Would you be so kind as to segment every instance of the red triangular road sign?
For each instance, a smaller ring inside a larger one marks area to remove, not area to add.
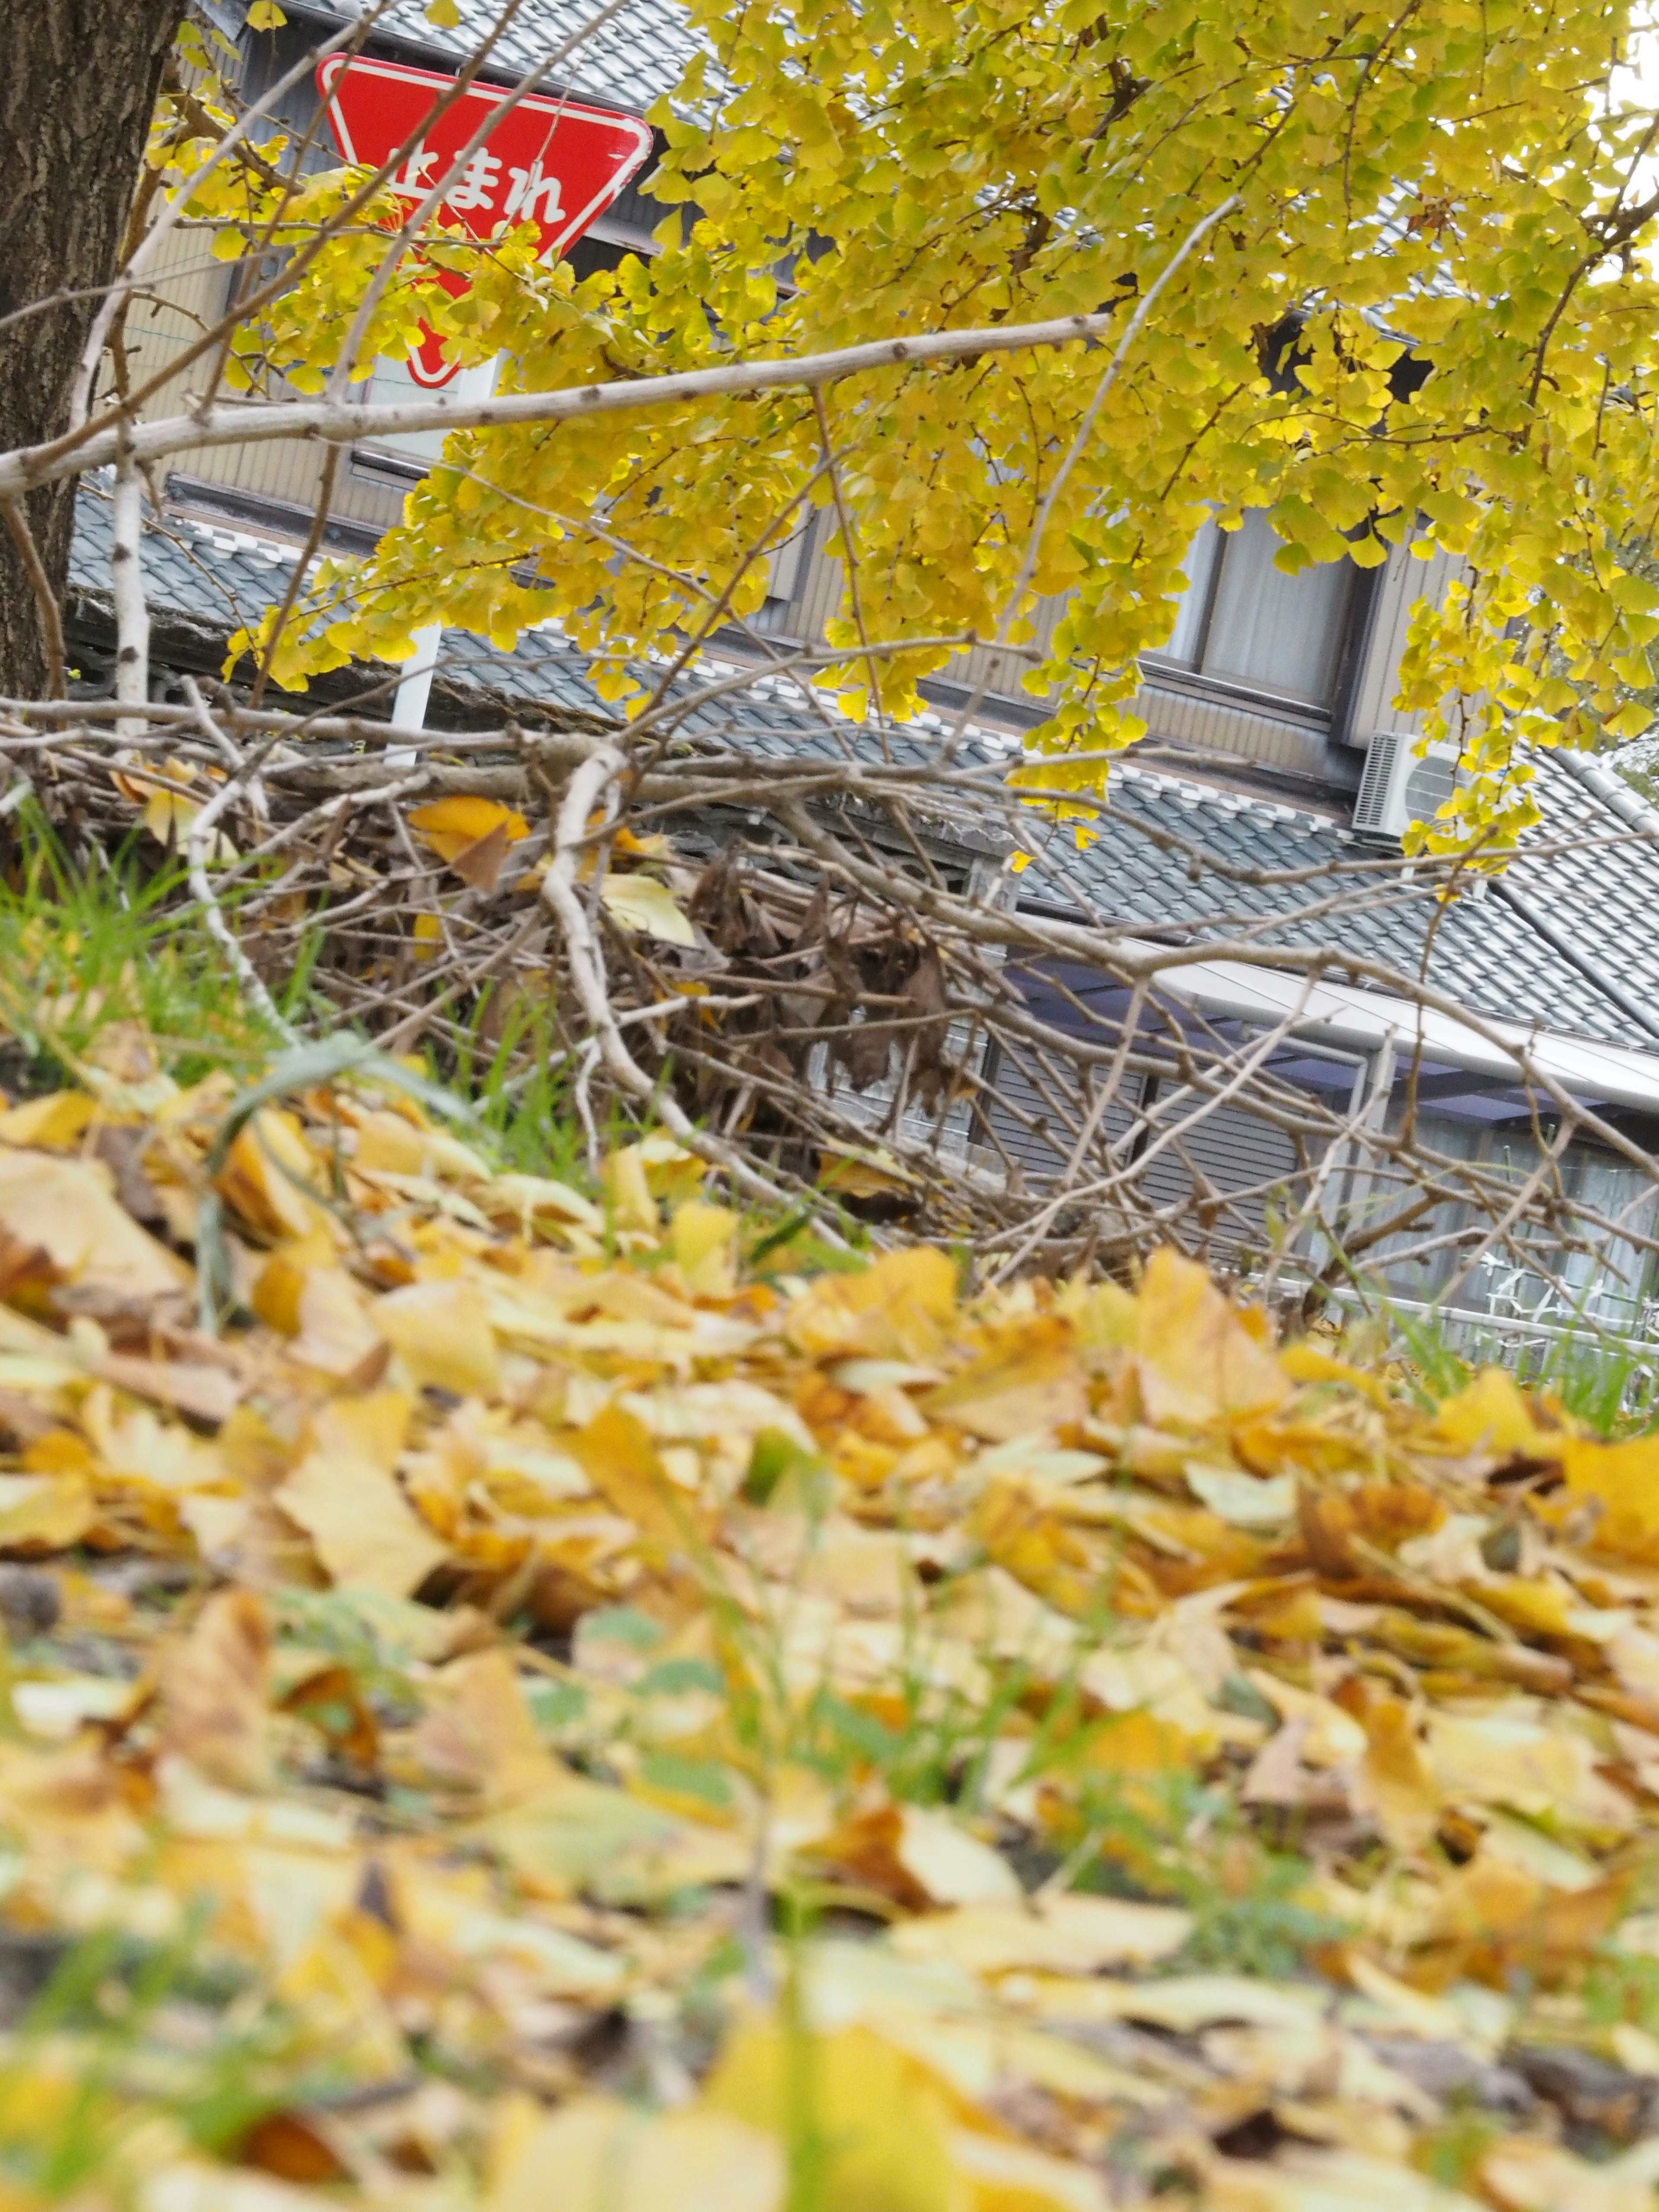
[[[546,258],[562,253],[610,206],[651,154],[650,126],[633,117],[536,94],[507,110],[446,194],[443,210],[477,238],[486,239],[504,225],[533,221]],[[407,141],[414,149],[391,180],[391,189],[413,206],[448,172],[460,150],[509,95],[499,88],[473,83],[436,121],[428,121],[453,80],[440,74],[392,62],[333,57],[321,64],[316,76],[339,149],[346,161],[379,166]],[[441,386],[456,372],[429,332],[409,363],[422,385]],[[459,295],[465,280],[446,277],[446,288]]]

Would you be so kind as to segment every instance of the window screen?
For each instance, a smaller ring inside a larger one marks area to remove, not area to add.
[[[1170,642],[1158,658],[1200,673],[1310,703],[1328,704],[1335,690],[1354,571],[1347,561],[1317,565],[1291,576],[1274,567],[1279,542],[1261,510],[1249,513],[1238,530],[1226,532],[1210,522],[1195,539],[1184,564],[1189,580]]]

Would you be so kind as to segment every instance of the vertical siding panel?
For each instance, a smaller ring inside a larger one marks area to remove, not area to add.
[[[1438,552],[1427,562],[1415,559],[1403,546],[1392,551],[1385,568],[1376,620],[1356,698],[1354,734],[1357,742],[1367,744],[1378,731],[1403,732],[1414,736],[1422,733],[1423,716],[1404,714],[1392,705],[1400,661],[1406,644],[1413,609],[1420,599],[1440,605],[1450,582],[1463,571],[1464,564],[1457,556]]]

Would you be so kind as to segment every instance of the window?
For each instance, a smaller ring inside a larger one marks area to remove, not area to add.
[[[1279,543],[1263,512],[1255,509],[1234,532],[1208,523],[1194,541],[1184,565],[1189,580],[1170,639],[1155,657],[1158,661],[1216,681],[1321,708],[1329,707],[1337,690],[1356,571],[1346,560],[1318,565],[1290,576],[1273,565]]]
[[[400,404],[443,397],[453,404],[491,395],[499,369],[496,358],[459,370],[446,386],[434,388],[418,380],[406,361],[377,356],[371,378],[353,388],[353,397],[366,404]],[[353,456],[354,471],[411,481],[422,477],[440,460],[448,431],[438,428],[428,431],[388,434],[356,446]]]

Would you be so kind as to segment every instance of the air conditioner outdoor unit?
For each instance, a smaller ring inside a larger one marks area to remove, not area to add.
[[[1413,823],[1431,819],[1455,787],[1457,751],[1451,744],[1433,744],[1425,755],[1418,755],[1413,735],[1380,731],[1371,738],[1352,817],[1355,830],[1396,839]]]

